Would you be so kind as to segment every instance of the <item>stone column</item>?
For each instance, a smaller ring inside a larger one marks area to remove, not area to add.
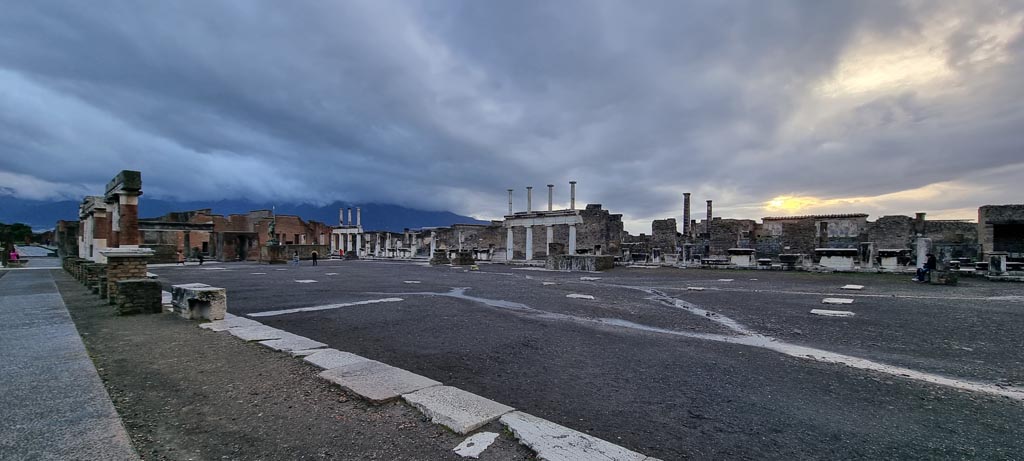
[[[683,234],[684,238],[688,238],[691,237],[690,218],[690,193],[683,193],[684,197],[683,216],[683,227],[684,225]]]
[[[929,238],[918,237],[916,243],[916,267],[923,267],[927,259],[927,254],[931,252],[932,246],[932,240]]]
[[[352,211],[352,207],[348,207],[347,210],[347,222],[349,226],[351,226],[353,221]]]
[[[528,186],[526,187],[527,191],[527,212],[531,212],[532,210],[532,186]]]
[[[513,206],[512,197],[513,189],[509,189],[507,190],[508,194],[508,214],[511,215],[513,214]]]
[[[123,170],[109,182],[106,189],[104,200],[108,205],[112,218],[110,222],[109,247],[114,248],[120,247],[131,248],[138,248],[140,241],[138,226],[138,196],[142,194],[141,185],[141,173],[137,171]]]
[[[570,210],[575,210],[575,199],[576,181],[570,181]]]
[[[546,225],[546,255],[551,256],[551,245],[553,242],[553,225]]]
[[[464,237],[463,233],[460,229],[458,232],[458,250],[461,251],[463,250]]]
[[[553,189],[554,185],[550,184],[548,186],[547,184],[548,192],[548,211],[553,211]]]
[[[147,260],[153,253],[151,249],[131,248],[127,249],[108,249],[102,253],[107,259],[106,287],[108,302],[113,305],[119,302],[117,282],[121,280],[136,279],[145,279],[147,272]]]
[[[118,246],[122,248],[138,248],[140,244],[140,234],[138,226],[138,195],[126,194],[119,194],[119,221],[120,233],[118,239]]]
[[[360,207],[356,207],[356,225],[357,227],[361,227],[361,209]]]
[[[533,226],[529,224],[526,228],[526,234],[525,249],[526,253],[525,258],[528,262],[533,259]]]
[[[576,228],[575,224],[569,224],[569,244],[568,255],[575,255],[576,253],[577,239]]]
[[[710,240],[711,229],[712,217],[713,216],[712,211],[712,200],[707,200],[707,211],[705,227],[705,232],[708,236]]]
[[[339,208],[339,226],[344,226],[344,208]]]
[[[353,250],[356,252],[357,256],[364,256],[364,253],[362,249],[362,234],[358,232],[355,236],[356,248]]]
[[[436,231],[431,231],[430,253],[429,257],[432,258],[437,249],[436,235]]]
[[[513,260],[514,254],[513,231],[513,228],[510,226],[507,231],[506,250],[506,260],[510,262]]]

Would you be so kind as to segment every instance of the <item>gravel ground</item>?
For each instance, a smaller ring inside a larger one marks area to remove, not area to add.
[[[225,333],[217,333],[197,328],[197,324],[169,315],[114,317],[111,309],[66,274],[54,272],[57,284],[86,346],[140,455],[147,460],[283,460],[287,459],[392,460],[432,460],[463,459],[451,452],[464,438],[426,420],[419,412],[401,402],[371,405],[316,377],[319,370],[296,359],[253,343],[245,343]],[[512,439],[496,422],[482,429],[503,434],[479,458],[485,460],[532,459],[532,453]]]

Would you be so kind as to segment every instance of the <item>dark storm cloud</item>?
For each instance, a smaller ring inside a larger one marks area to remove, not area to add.
[[[364,2],[223,2],[14,2],[0,16],[0,184],[7,193],[32,197],[78,194],[102,184],[120,168],[142,169],[148,195],[197,199],[247,196],[262,200],[325,202],[335,200],[390,202],[494,217],[504,212],[504,189],[556,183],[559,202],[567,202],[565,182],[578,179],[581,200],[602,204],[636,222],[678,214],[681,191],[716,200],[718,210],[754,217],[766,214],[759,205],[773,196],[793,194],[829,198],[879,196],[940,183],[960,183],[979,200],[1010,201],[998,188],[972,187],[973,181],[1015,180],[985,173],[1019,164],[1022,147],[1021,2]],[[961,208],[960,198],[930,205],[936,209]],[[873,204],[877,212],[910,212]]]

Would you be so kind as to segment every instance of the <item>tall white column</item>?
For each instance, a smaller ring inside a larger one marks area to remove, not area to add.
[[[570,181],[570,210],[575,210],[575,197],[576,181]]]
[[[463,250],[464,236],[462,230],[458,231],[458,250],[461,251]]]
[[[349,226],[351,226],[353,221],[352,216],[352,209],[353,208],[349,207],[347,209],[347,222]]]
[[[569,244],[568,255],[575,255],[576,253],[577,238],[576,237],[576,226],[573,224],[569,224]]]
[[[532,210],[532,186],[529,186],[525,189],[527,189],[527,212],[531,212]]]
[[[526,250],[526,255],[525,259],[528,261],[533,259],[533,226],[526,226],[526,240],[525,244]]]
[[[430,236],[431,238],[430,249],[430,253],[428,256],[432,259],[435,252],[437,248],[436,241],[436,232],[432,231],[431,232]]]
[[[513,206],[512,197],[513,189],[508,189],[507,191],[509,196],[508,201],[508,214],[511,215],[513,214]]]
[[[506,252],[506,261],[512,261],[514,256],[513,231],[513,228],[509,227],[507,231]]]
[[[546,225],[546,255],[550,256],[551,252],[551,243],[553,243],[553,225]]]
[[[364,254],[361,247],[362,247],[362,234],[358,233],[357,233],[355,237],[356,242],[356,246],[355,250],[358,256],[364,256]]]
[[[554,185],[550,184],[548,186],[547,184],[548,192],[548,211],[553,211],[553,189]]]
[[[356,226],[359,227],[361,226],[361,207],[356,207]]]

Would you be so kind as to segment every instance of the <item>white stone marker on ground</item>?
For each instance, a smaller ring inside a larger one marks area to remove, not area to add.
[[[434,422],[445,426],[459,434],[466,434],[496,419],[502,415],[514,410],[513,408],[457,388],[446,386],[435,386],[426,388],[416,392],[402,395],[405,400],[420,411]]]
[[[686,290],[693,291],[703,291],[706,289],[703,287],[699,287],[691,286],[686,288],[688,289]]]
[[[266,273],[262,272],[253,272],[255,273],[251,273],[251,275],[266,275]]]
[[[583,281],[594,281],[599,280],[602,278],[600,277],[592,277],[586,276],[584,277],[580,277],[580,280]]]
[[[367,361],[322,371],[319,376],[335,383],[346,389],[374,402],[383,402],[397,398],[403,394],[414,392],[428,387],[441,385],[441,383],[405,370],[374,361]]]
[[[718,281],[723,282],[730,282],[734,281],[734,279],[730,279],[725,278],[721,279],[718,279]]]
[[[261,341],[260,344],[275,350],[288,352],[294,350],[306,350],[326,347],[326,344],[298,335],[289,333],[280,339]]]
[[[541,283],[543,284],[541,285],[547,286],[551,285],[555,285],[557,284],[556,282],[546,281]]]
[[[405,280],[407,281],[403,281],[403,283],[408,284],[417,284],[421,283],[421,281],[415,280]]]
[[[574,294],[567,294],[566,296],[567,298],[584,299],[594,300],[595,298],[594,296],[590,295],[581,294],[577,294],[573,293]]]
[[[495,441],[499,434],[491,432],[480,432],[467,438],[454,449],[455,453],[463,457],[465,457],[477,459],[481,453]]]
[[[849,284],[840,287],[840,289],[849,290],[861,290],[865,287],[863,285]]]
[[[326,370],[340,367],[357,363],[370,361],[369,359],[355,354],[334,349],[324,349],[305,357],[304,360],[309,363]]]
[[[855,313],[848,311],[825,310],[823,309],[813,309],[809,312],[812,314],[824,316],[839,317],[851,317],[855,315]]]
[[[223,331],[235,328],[262,326],[262,323],[247,318],[235,316],[235,315],[228,313],[223,320],[212,321],[207,323],[199,324],[200,328],[209,329],[213,331]]]
[[[558,461],[645,461],[654,459],[611,443],[522,412],[516,411],[504,415],[499,419],[522,443],[536,452],[539,460]]]
[[[851,304],[855,301],[853,299],[845,298],[824,298],[822,302],[824,304]]]
[[[300,280],[295,280],[295,282],[300,283],[317,283],[317,281],[315,280],[307,279],[304,279]]]
[[[288,334],[288,332],[260,324],[262,325],[257,326],[233,328],[226,330],[233,335],[245,341],[258,341],[276,339],[280,339]]]

